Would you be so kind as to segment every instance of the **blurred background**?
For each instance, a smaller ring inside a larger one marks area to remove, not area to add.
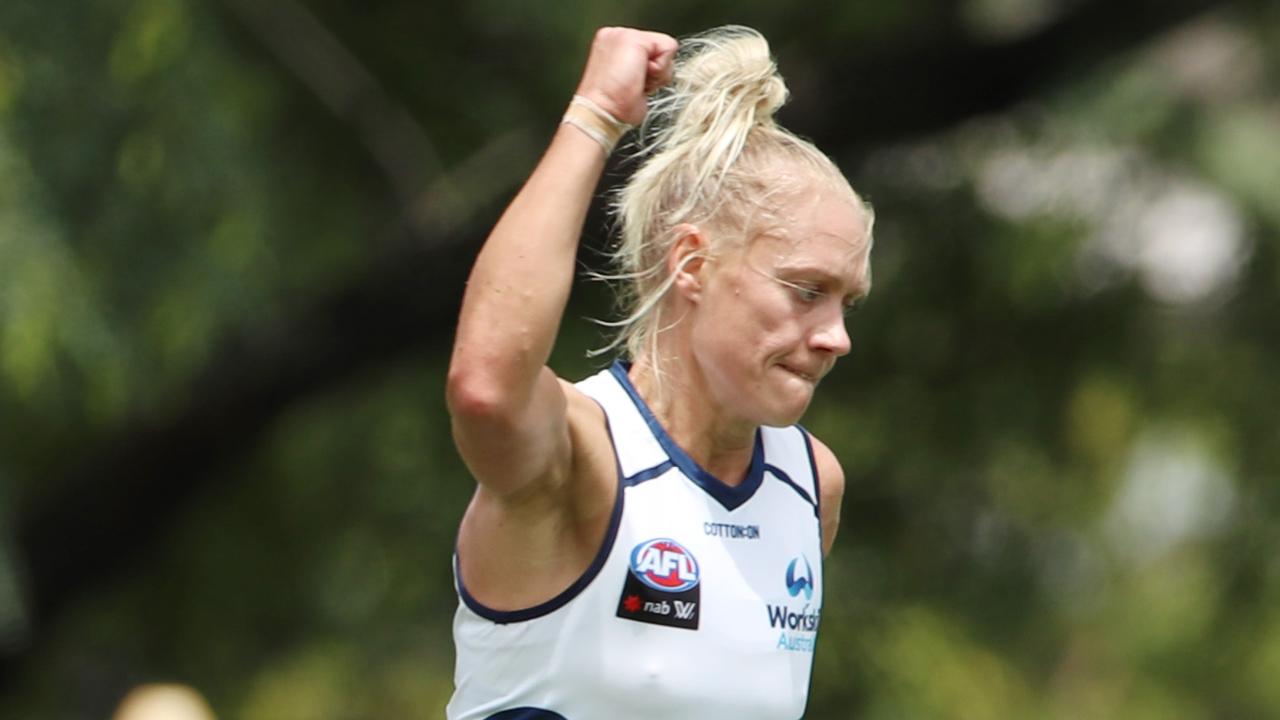
[[[828,380],[804,422],[842,458],[849,479],[842,531],[827,569],[826,601],[808,718],[1280,718],[1280,321],[1280,6],[1260,0],[886,0],[789,4],[769,0],[529,3],[302,0],[5,0],[0,5],[0,718],[107,718],[134,687],[165,682],[197,689],[220,719],[438,718],[451,691],[452,537],[472,486],[451,445],[441,387],[465,271],[483,237],[554,131],[597,25],[626,23],[683,35],[730,22],[754,25],[769,37],[794,96],[780,120],[829,151],[878,211],[874,293],[851,321],[854,351]],[[604,363],[584,356],[603,336],[587,318],[610,316],[609,291],[584,282],[574,296],[552,366],[575,378]],[[597,267],[609,233],[598,208],[585,229],[583,267]]]

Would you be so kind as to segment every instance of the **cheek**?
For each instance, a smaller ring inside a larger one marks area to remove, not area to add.
[[[708,305],[703,318],[701,338],[715,337],[721,341],[719,351],[730,356],[717,359],[730,365],[744,364],[757,365],[762,358],[767,358],[785,351],[794,344],[799,336],[798,324],[789,304],[789,299],[771,287],[761,288],[726,286],[715,304]]]
[[[704,309],[704,330],[708,333],[732,341],[737,340],[737,353],[748,352],[759,343],[761,335],[769,332],[776,323],[771,309],[751,288],[727,283]]]
[[[752,336],[751,341],[756,347],[773,349],[793,343],[800,332],[799,318],[795,311],[793,299],[789,294],[790,291],[771,284],[767,286],[753,288],[753,292],[743,294],[744,300],[741,305],[742,322],[749,327]]]

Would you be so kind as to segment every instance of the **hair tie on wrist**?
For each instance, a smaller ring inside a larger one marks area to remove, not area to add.
[[[620,120],[588,98],[575,94],[562,119],[562,124],[568,124],[578,129],[601,145],[607,155],[611,154],[618,141],[632,126]]]

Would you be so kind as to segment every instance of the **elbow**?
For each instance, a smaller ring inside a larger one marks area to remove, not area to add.
[[[456,419],[476,421],[496,421],[508,416],[511,410],[510,400],[511,394],[506,388],[488,373],[480,372],[473,368],[455,366],[450,368],[446,385],[446,401],[450,414]]]
[[[446,402],[451,415],[471,417],[493,414],[497,408],[497,392],[491,383],[469,368],[450,367],[446,384]]]

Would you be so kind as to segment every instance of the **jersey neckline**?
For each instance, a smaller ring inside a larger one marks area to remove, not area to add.
[[[734,510],[751,498],[762,483],[765,466],[761,429],[756,430],[752,456],[745,479],[736,486],[729,485],[702,467],[681,447],[670,436],[631,382],[628,375],[629,363],[617,359],[609,368],[610,373],[629,396],[655,438],[674,465],[688,478],[729,511]]]

